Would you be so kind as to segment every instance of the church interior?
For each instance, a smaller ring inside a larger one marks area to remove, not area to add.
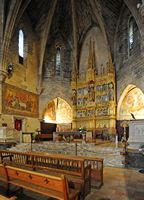
[[[144,200],[144,194],[144,84],[143,80],[144,76],[144,0],[20,0],[0,0],[0,21],[1,25],[0,34],[0,187],[0,199],[35,200],[57,199],[70,200]],[[23,192],[11,192],[10,184],[24,189]]]

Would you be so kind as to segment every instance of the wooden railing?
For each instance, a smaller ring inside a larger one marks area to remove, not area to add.
[[[79,158],[75,156],[68,156],[60,154],[54,154],[35,152],[19,152],[13,151],[1,150],[0,152],[1,158],[1,162],[6,163],[6,164],[22,168],[26,169],[25,168],[27,167],[37,171],[43,172],[43,171],[47,174],[65,174],[70,182],[76,187],[77,185],[81,192],[81,199],[84,199],[86,195],[90,193],[91,187],[91,167],[89,164],[85,166],[85,159],[83,158]]]
[[[7,151],[1,150],[0,153],[1,157],[1,161],[14,163],[20,166],[23,165],[32,167],[34,169],[45,169],[50,168],[55,170],[53,171],[61,171],[61,172],[65,171],[65,174],[71,174],[75,176],[77,176],[84,177],[87,170],[89,174],[89,170],[87,168],[87,166],[91,165],[91,186],[96,188],[100,188],[103,184],[103,158],[92,157],[76,156],[72,156],[60,154],[55,154],[35,152],[23,152]]]
[[[103,184],[103,158],[91,157],[84,157],[85,159],[85,166],[89,165],[90,163],[91,167],[91,186],[94,188],[100,188]]]

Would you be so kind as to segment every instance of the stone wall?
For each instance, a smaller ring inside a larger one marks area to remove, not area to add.
[[[12,77],[11,78],[6,80],[6,82],[12,85],[16,85],[20,88],[30,91],[34,93],[37,93],[37,82],[38,66],[37,49],[37,45],[36,41],[35,34],[31,26],[31,24],[27,16],[24,16],[16,28],[11,41],[9,49],[9,52],[7,56],[7,62],[9,63],[13,63],[14,68],[14,72]],[[23,64],[21,64],[19,63],[18,44],[18,37],[19,29],[22,29],[24,33],[24,60]]]
[[[144,52],[142,48],[142,43],[143,43],[140,30],[140,26],[138,26],[138,33],[136,33],[140,36],[136,38],[135,42],[135,46],[131,54],[129,53],[128,44],[128,24],[129,20],[132,15],[130,11],[126,6],[123,11],[123,14],[119,20],[119,22],[116,34],[115,47],[116,45],[115,52],[115,65],[116,71],[117,91],[117,104],[123,92],[128,85],[134,85],[139,88],[144,92],[144,85],[143,81],[144,71]],[[133,18],[136,20],[136,24],[139,24],[137,18]]]
[[[71,105],[72,97],[72,92],[70,83],[71,79],[72,61],[71,47],[64,41],[62,41],[60,35],[59,38],[54,40],[53,43],[49,44],[45,52],[43,68],[43,79],[42,83],[43,87],[43,91],[40,97],[40,109],[39,107],[40,115],[40,119],[42,116],[42,114],[48,102],[54,99],[55,98],[59,97],[63,99]],[[58,45],[61,49],[61,65],[60,74],[56,74],[56,48]]]
[[[37,80],[38,68],[37,47],[37,42],[34,31],[33,32],[32,26],[26,14],[21,19],[21,20],[15,29],[10,45],[9,50],[7,57],[7,64],[12,63],[14,67],[14,70],[12,75],[11,78],[8,78],[4,81],[10,85],[14,85],[14,86],[24,90],[32,93],[37,94]],[[16,118],[22,120],[23,125],[22,126],[22,130],[26,132],[27,131],[35,131],[35,129],[39,128],[40,124],[38,119],[25,116],[22,115],[12,114],[11,115],[2,113],[0,120],[0,127],[2,123],[7,123],[8,128],[14,128],[14,119]],[[18,37],[19,29],[22,29],[24,33],[24,63],[22,64],[19,63],[18,44]]]

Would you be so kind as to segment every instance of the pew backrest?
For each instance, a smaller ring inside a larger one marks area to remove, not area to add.
[[[14,196],[13,196],[9,198],[2,195],[0,195],[0,200],[14,200],[18,199]]]
[[[0,164],[0,180],[1,180],[7,183],[7,187],[10,183],[11,184],[24,188],[28,189],[32,191],[37,192],[44,195],[63,200],[77,199],[78,193],[80,191],[76,190],[70,191],[68,184],[67,179],[65,175],[55,176],[45,174],[28,170],[22,169],[15,167]],[[8,190],[10,189],[8,188],[7,188]]]
[[[88,193],[89,195],[91,188],[91,167],[89,164],[85,167],[85,159],[74,156],[71,156],[59,154],[54,154],[35,152],[23,152],[9,151],[3,150],[5,151],[0,151],[0,152],[3,162],[9,165],[18,167],[23,168],[27,168],[25,167],[31,168],[36,171],[41,171],[45,170],[46,175],[47,174],[64,174],[67,176],[68,180],[72,182],[76,187],[78,186],[81,190],[81,194],[84,198]]]
[[[75,156],[70,156],[59,154],[54,154],[35,152],[29,152],[31,153],[25,152],[18,152],[14,151],[0,150],[1,160],[1,161],[12,164],[15,164],[19,166],[23,165],[31,167],[34,169],[39,168],[44,168],[52,171],[55,170],[68,175],[69,174],[76,176],[77,176],[85,177],[85,173],[87,165],[91,165],[91,175],[92,179],[91,183],[92,187],[100,188],[103,184],[103,158],[95,157]]]

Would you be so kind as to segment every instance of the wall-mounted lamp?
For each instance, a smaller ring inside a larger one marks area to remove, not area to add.
[[[12,64],[8,64],[7,69],[6,68],[8,78],[11,78],[14,70],[13,64],[11,63]]]
[[[137,8],[138,10],[141,6],[141,3],[137,3]]]
[[[141,0],[141,2],[137,3],[137,8],[141,16],[144,18],[144,0]]]
[[[8,64],[8,65],[5,70],[1,70],[0,68],[0,83],[3,82],[5,82],[6,78],[11,78],[14,70],[13,64]]]

